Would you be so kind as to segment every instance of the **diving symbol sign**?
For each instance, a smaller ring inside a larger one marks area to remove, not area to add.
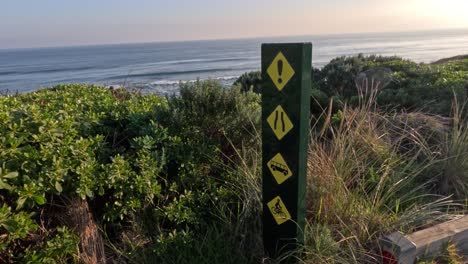
[[[278,225],[280,225],[287,221],[291,219],[291,216],[282,200],[279,195],[278,196],[274,198],[274,199],[267,203],[267,205],[271,212],[273,217]]]
[[[289,63],[285,57],[282,52],[279,52],[275,58],[273,60],[271,64],[267,69],[267,72],[273,82],[278,90],[281,91],[286,85],[288,83],[295,73],[294,70]]]
[[[278,152],[267,164],[267,165],[275,179],[278,184],[281,184],[293,175],[282,155]]]
[[[284,110],[280,104],[270,115],[267,119],[268,124],[269,124],[277,138],[280,140],[293,128],[293,125],[291,121]]]

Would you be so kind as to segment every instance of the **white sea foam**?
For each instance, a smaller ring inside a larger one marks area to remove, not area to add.
[[[159,80],[151,82],[150,85],[157,86],[157,85],[162,86],[166,86],[179,85],[180,82],[185,83],[183,82],[187,82],[192,83],[197,81],[198,80],[209,80],[209,79],[213,80],[226,81],[230,81],[234,82],[239,76],[221,76],[223,77],[197,79],[187,80]]]
[[[180,81],[168,80],[157,80],[159,81],[154,81],[149,84],[152,85],[162,85],[160,86],[167,85],[178,85]]]

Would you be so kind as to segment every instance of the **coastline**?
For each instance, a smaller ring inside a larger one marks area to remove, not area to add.
[[[203,41],[115,45],[40,49],[34,50],[0,51],[3,63],[0,67],[0,90],[18,90],[22,92],[36,90],[41,87],[48,87],[63,83],[77,83],[106,85],[137,86],[151,92],[162,94],[170,94],[177,90],[178,81],[193,81],[198,79],[218,79],[226,83],[247,72],[260,69],[260,44],[266,42],[286,42],[309,41],[313,42],[313,66],[319,69],[336,57],[356,55],[362,53],[366,55],[377,54],[385,56],[398,56],[420,63],[430,63],[445,58],[467,53],[468,31],[465,35],[452,34],[431,35],[426,32],[413,35],[409,32],[401,35],[397,33],[381,34],[340,35],[315,37],[287,37],[213,41]]]

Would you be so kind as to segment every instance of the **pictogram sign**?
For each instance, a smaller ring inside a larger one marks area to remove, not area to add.
[[[268,168],[269,168],[271,173],[275,179],[278,184],[282,184],[285,181],[290,177],[292,176],[292,173],[283,157],[280,153],[277,153],[267,164]]]
[[[281,200],[280,196],[277,196],[267,204],[273,217],[278,225],[280,225],[287,221],[291,219],[291,216],[282,200]]]
[[[280,105],[276,107],[276,108],[270,115],[267,119],[267,121],[278,139],[279,140],[280,140],[294,127],[293,124],[289,118],[285,111],[281,105]]]
[[[273,82],[279,91],[281,91],[287,84],[293,76],[295,74],[294,70],[291,66],[288,61],[285,57],[282,52],[279,52],[272,62],[270,66],[268,67],[267,72]]]

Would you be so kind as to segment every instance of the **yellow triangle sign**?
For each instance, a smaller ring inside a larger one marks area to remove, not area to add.
[[[281,200],[280,196],[278,196],[274,198],[274,199],[267,203],[267,205],[273,217],[278,225],[280,225],[287,221],[291,219],[291,216],[282,200]]]
[[[277,138],[280,140],[293,128],[293,125],[291,121],[284,110],[280,104],[270,115],[267,119],[268,124],[269,124]]]
[[[293,175],[282,155],[278,152],[267,164],[267,165],[278,184],[281,184],[286,180]]]
[[[279,52],[275,58],[273,60],[271,64],[267,69],[267,72],[273,82],[279,91],[281,91],[286,85],[288,83],[295,73],[294,69],[291,66],[285,57],[282,52]]]

